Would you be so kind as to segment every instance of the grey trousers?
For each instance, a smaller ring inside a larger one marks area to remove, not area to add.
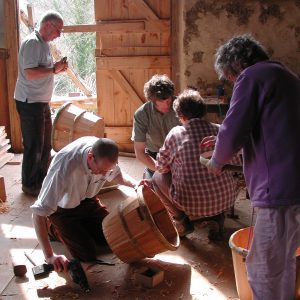
[[[294,206],[290,206],[274,208],[261,208],[258,210],[253,239],[249,253],[246,259],[248,278],[253,294],[253,300],[290,300],[294,299],[295,291],[296,269],[296,260],[295,253],[300,244],[300,204]]]

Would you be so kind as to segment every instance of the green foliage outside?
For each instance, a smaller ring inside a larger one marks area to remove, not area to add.
[[[96,39],[95,33],[63,33],[60,38],[53,41],[57,48],[61,52],[61,56],[67,56],[69,64],[83,81],[89,90],[96,94],[95,73],[95,59],[94,55]],[[37,28],[41,17],[46,10],[54,10],[58,12],[63,16],[65,25],[91,24],[94,23],[94,0],[20,0],[19,3],[20,8],[27,14],[27,4],[31,4],[33,6],[36,25]],[[73,83],[71,79],[66,75],[57,75],[55,78],[55,86],[54,95],[61,96],[66,96],[69,92],[80,91]],[[30,32],[21,22],[20,27],[21,39],[25,37]]]

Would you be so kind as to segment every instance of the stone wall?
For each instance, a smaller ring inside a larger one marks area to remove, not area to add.
[[[254,0],[250,1],[238,0],[184,0],[183,17],[183,31],[181,39],[183,46],[180,88],[190,85],[196,86],[204,94],[215,94],[216,86],[220,84],[213,66],[215,49],[234,35],[246,33],[250,33],[261,42],[272,56],[272,59],[281,61],[297,73],[300,74],[300,0]],[[231,86],[226,86],[226,91],[229,95],[231,91]]]

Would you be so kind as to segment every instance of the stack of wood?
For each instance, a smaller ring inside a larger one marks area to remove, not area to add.
[[[11,148],[10,141],[11,140],[7,139],[7,133],[5,132],[5,128],[4,126],[0,126],[0,168],[4,165],[14,157],[14,154],[10,153],[8,153],[8,150]]]

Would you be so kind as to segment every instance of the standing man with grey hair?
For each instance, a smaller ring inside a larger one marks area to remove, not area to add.
[[[296,264],[295,253],[300,244],[300,145],[299,141],[300,123],[300,81],[297,75],[278,62],[272,61],[261,45],[249,35],[241,35],[233,38],[219,48],[216,54],[215,66],[219,76],[234,83],[233,93],[229,110],[223,123],[220,128],[216,141],[214,137],[207,137],[202,141],[201,146],[207,146],[216,143],[213,155],[208,165],[208,169],[215,174],[220,174],[223,165],[227,163],[239,149],[243,147],[244,159],[244,170],[247,187],[249,192],[253,207],[257,209],[257,215],[253,238],[249,253],[246,259],[248,278],[253,294],[253,300],[281,300],[294,299],[295,288]]]
[[[134,142],[134,147],[136,156],[146,167],[144,174],[144,178],[150,179],[153,176],[155,169],[156,156],[168,133],[172,128],[180,124],[180,123],[172,107],[174,96],[174,90],[175,90],[173,82],[165,75],[161,75],[155,74],[144,86],[144,94],[147,102],[140,107],[135,113],[133,126],[132,139]]]
[[[69,65],[64,60],[54,63],[52,57],[48,43],[59,37],[63,29],[63,20],[61,15],[57,12],[49,11],[41,18],[39,30],[35,30],[23,40],[20,48],[19,55],[18,77],[15,90],[16,107],[20,117],[24,150],[22,168],[22,189],[24,193],[37,197],[44,178],[46,174],[50,156],[51,146],[51,135],[52,125],[49,104],[53,93],[54,75],[65,71]]]

